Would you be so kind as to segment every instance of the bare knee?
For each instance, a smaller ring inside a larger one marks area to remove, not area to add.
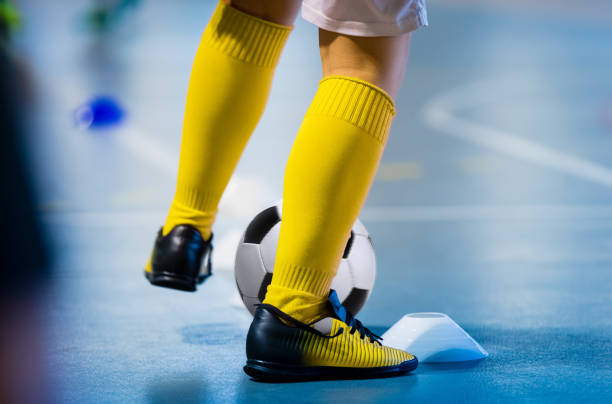
[[[301,0],[222,0],[226,3],[239,10],[248,14],[268,21],[287,26],[293,25],[301,4]]]
[[[409,33],[400,36],[390,37],[359,37],[340,34],[320,29],[319,34],[319,42],[322,62],[323,76],[343,75],[357,78],[367,81],[380,87],[387,92],[394,98],[402,81],[408,56],[410,37]]]

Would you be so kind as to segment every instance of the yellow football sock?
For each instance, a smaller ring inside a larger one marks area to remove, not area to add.
[[[275,306],[299,320],[308,323],[326,314],[327,297],[352,226],[357,217],[365,200],[383,152],[394,112],[393,101],[383,90],[365,81],[346,77],[332,76],[322,79],[317,93],[305,117],[290,154],[285,173],[281,229],[272,281],[268,288],[264,302]]]
[[[250,136],[257,124],[264,110],[269,93],[275,68],[291,28],[256,18],[220,2],[217,7],[202,37],[194,62],[189,83],[185,112],[176,192],[163,229],[164,236],[178,224],[188,224],[197,228],[205,239],[209,238],[219,202]]]

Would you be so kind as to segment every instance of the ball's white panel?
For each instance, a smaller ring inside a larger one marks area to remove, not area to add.
[[[265,274],[273,271],[281,224],[277,223],[264,237],[260,244],[254,244],[244,243],[244,234],[236,251],[235,270],[236,281],[242,293],[241,297],[250,314],[254,314],[256,304],[260,303],[258,296]],[[352,246],[348,258],[341,261],[337,274],[332,283],[332,288],[336,290],[341,301],[345,300],[353,288],[368,290],[368,296],[373,287],[376,273],[376,262],[373,248],[368,238],[369,233],[358,218],[352,228],[354,236]],[[275,205],[280,218],[282,212],[282,199]]]
[[[358,218],[353,225],[352,230],[354,234],[364,235],[365,236],[369,235],[369,234],[367,230],[363,224]]]
[[[347,264],[346,260],[342,259],[336,275],[332,282],[331,288],[336,290],[340,301],[342,302],[348,295],[353,286],[351,271],[348,264]]]
[[[250,297],[246,296],[242,296],[242,299],[247,309],[251,314],[252,315],[254,315],[256,309],[255,305],[261,303],[258,298]]]
[[[352,272],[354,286],[361,289],[369,290],[371,291],[374,285],[376,274],[376,262],[374,250],[370,241],[366,236],[359,235],[355,235],[350,253],[346,260],[349,261]]]
[[[260,246],[260,250],[263,262],[264,267],[266,271],[272,273],[273,271],[276,253],[280,231],[281,222],[279,222],[266,234],[261,242]]]
[[[257,296],[263,279],[265,275],[265,268],[260,253],[259,245],[247,243],[241,243],[238,247],[236,254],[235,267],[235,276],[239,289],[242,294],[250,297]]]

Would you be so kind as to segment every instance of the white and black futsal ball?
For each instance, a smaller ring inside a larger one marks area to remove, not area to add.
[[[271,282],[280,230],[281,214],[281,206],[273,206],[262,211],[250,222],[241,239],[236,253],[235,264],[235,277],[237,286],[243,302],[252,315],[255,311],[255,305],[263,301],[268,286]],[[353,314],[359,312],[366,302],[374,285],[376,272],[376,265],[374,249],[371,239],[364,225],[358,219],[353,226],[337,274],[332,283],[332,289],[335,289],[343,305]]]

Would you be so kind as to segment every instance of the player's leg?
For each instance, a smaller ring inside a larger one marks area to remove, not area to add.
[[[285,175],[282,222],[273,278],[264,302],[257,310],[247,338],[247,364],[244,370],[251,376],[270,379],[282,378],[371,377],[409,372],[417,366],[418,360],[409,353],[381,346],[374,335],[341,306],[335,293],[328,293],[352,225],[364,202],[384,149],[394,111],[393,98],[400,84],[408,52],[409,32],[427,23],[423,0],[405,0],[382,5],[373,0],[353,0],[349,9],[345,2],[330,0],[324,3],[314,0],[304,0],[303,16],[321,28],[320,43],[324,77],[301,127],[291,152]]]
[[[154,249],[146,268],[146,276],[153,284],[194,291],[196,281],[201,281],[209,273],[207,268],[201,268],[201,261],[209,259],[211,231],[219,201],[246,144],[264,110],[276,66],[300,4],[299,0],[234,0],[231,5],[221,1],[206,28],[197,51],[189,82],[184,118],[177,185],[175,194],[165,223],[158,235]]]
[[[297,136],[286,166],[280,235],[273,277],[263,304],[257,310],[247,338],[247,364],[244,371],[253,377],[273,379],[283,378],[372,377],[410,372],[417,366],[418,360],[409,353],[380,345],[375,336],[342,307],[334,291],[330,296],[330,287],[352,227],[364,202],[383,152],[394,113],[394,103],[390,94],[397,94],[408,53],[409,33],[394,37],[361,38],[321,30],[320,43],[324,77]]]
[[[290,25],[296,14],[295,1],[277,0],[236,0],[229,6],[220,2],[204,34],[196,55],[189,83],[184,120],[177,190],[164,231],[164,235],[178,224],[190,224],[199,229],[205,239],[209,237],[218,201],[231,176],[241,154],[265,107],[275,67],[290,30],[289,26],[282,26],[271,21],[282,21]]]
[[[301,0],[231,0],[231,6],[243,12],[258,18],[278,24],[289,26],[293,25],[297,14],[301,5]]]
[[[319,43],[322,65],[323,77],[336,76],[342,76],[356,78],[372,84],[382,89],[394,100],[396,96],[404,76],[409,51],[410,33],[396,36],[378,37],[360,37],[344,35],[325,30],[319,28]]]
[[[365,200],[385,145],[394,111],[394,104],[390,94],[395,94],[400,84],[407,58],[410,33],[395,37],[354,37],[321,30],[320,43],[324,78],[296,138],[286,167],[281,231],[272,282],[268,289],[266,301],[302,321],[309,322],[320,316],[326,305],[329,290],[352,226]]]

